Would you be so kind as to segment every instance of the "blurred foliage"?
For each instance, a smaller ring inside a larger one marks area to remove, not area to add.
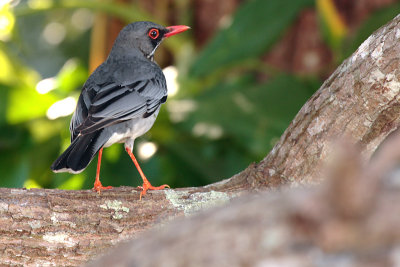
[[[154,185],[167,183],[174,187],[203,185],[234,175],[252,162],[261,160],[273,146],[300,108],[322,83],[317,77],[301,77],[274,69],[260,59],[285,32],[304,8],[316,8],[313,0],[254,0],[243,2],[234,15],[224,25],[202,51],[196,52],[194,39],[189,32],[166,41],[165,45],[173,55],[178,69],[180,90],[167,101],[151,131],[136,141],[136,152],[141,143],[149,141],[156,143],[158,148],[155,155],[146,160],[138,158],[144,171]],[[0,16],[0,187],[40,187],[69,189],[92,188],[97,164],[95,159],[83,173],[76,175],[65,173],[55,174],[50,171],[50,165],[69,144],[69,123],[71,110],[58,114],[56,119],[51,119],[51,112],[61,105],[70,105],[72,100],[78,98],[81,86],[88,77],[88,61],[91,25],[94,12],[101,11],[120,18],[126,22],[147,19],[161,23],[134,4],[124,4],[107,1],[54,0],[1,1]],[[318,9],[322,21],[321,30],[334,52],[343,55],[348,55],[373,31],[394,17],[399,11],[399,4],[374,13],[353,36],[346,35],[347,31],[337,32],[338,22],[334,9],[322,1],[317,1],[321,5]],[[123,146],[118,144],[104,150],[101,174],[103,185],[140,185],[140,178],[130,159],[123,151]],[[190,16],[186,16],[178,23],[191,25]]]
[[[312,4],[313,0],[296,0],[270,1],[254,0],[244,4],[236,13],[231,24],[226,28],[221,30],[209,44],[201,53],[191,68],[190,75],[195,77],[208,75],[226,66],[230,67],[234,64],[240,63],[247,59],[255,59],[263,53],[283,34],[285,30],[303,8]]]
[[[316,4],[317,10],[319,15],[322,34],[325,39],[327,43],[331,48],[336,56],[338,56],[337,54],[341,52],[340,50],[340,46],[343,42],[343,41],[347,34],[348,29],[343,19],[340,15],[332,0],[316,0]]]
[[[375,12],[365,21],[354,35],[350,36],[347,41],[343,43],[343,58],[350,56],[362,43],[365,40],[376,30],[382,25],[386,24],[390,19],[395,17],[396,15],[400,14],[400,3],[397,3],[390,6],[380,9]]]

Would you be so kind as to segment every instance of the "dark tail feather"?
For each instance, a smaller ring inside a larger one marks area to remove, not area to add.
[[[78,173],[84,170],[89,164],[96,154],[104,144],[99,144],[98,139],[102,131],[97,131],[90,134],[82,135],[76,138],[71,144],[54,162],[51,166],[51,169],[55,172],[67,172]]]

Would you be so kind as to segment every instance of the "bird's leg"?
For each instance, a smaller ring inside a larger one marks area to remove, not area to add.
[[[97,167],[96,176],[93,189],[91,190],[96,191],[100,194],[101,190],[111,189],[112,187],[113,186],[109,186],[103,187],[100,181],[100,177],[99,179],[100,172],[101,160],[103,148],[101,148],[98,153],[98,158]]]
[[[146,195],[147,190],[158,190],[166,188],[165,187],[170,188],[168,187],[170,186],[165,184],[157,187],[152,186],[144,174],[135,157],[132,152],[132,151],[129,147],[125,147],[125,149],[128,154],[131,158],[137,169],[143,181],[143,186],[138,187],[142,189],[142,190],[140,194],[140,198],[141,200],[142,196]]]

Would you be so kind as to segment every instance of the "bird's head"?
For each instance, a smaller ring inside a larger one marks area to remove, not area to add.
[[[146,57],[151,60],[153,60],[154,53],[160,44],[164,39],[187,30],[191,27],[183,25],[164,27],[155,23],[147,21],[141,21],[139,22],[131,23],[123,28],[119,34],[114,44],[113,49],[117,48],[128,49],[136,49],[140,51]]]

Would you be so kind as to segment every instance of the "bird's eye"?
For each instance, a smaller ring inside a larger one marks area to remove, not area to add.
[[[157,39],[159,35],[159,30],[157,29],[151,29],[148,34],[150,38],[155,39]]]

